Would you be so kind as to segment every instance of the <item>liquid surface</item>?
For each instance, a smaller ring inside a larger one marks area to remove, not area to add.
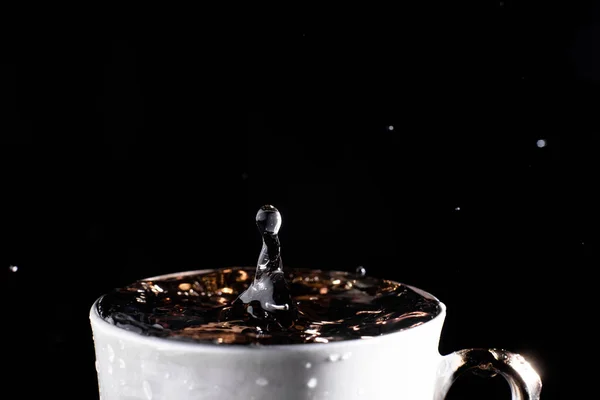
[[[344,272],[295,269],[286,270],[285,277],[296,313],[293,320],[284,321],[258,319],[249,312],[246,304],[236,301],[254,282],[255,268],[229,268],[197,274],[186,274],[150,281],[139,281],[103,296],[98,303],[99,314],[107,321],[119,327],[145,335],[177,340],[204,342],[219,344],[254,344],[258,345],[316,343],[369,338],[414,327],[432,319],[440,313],[441,308],[438,300],[426,298],[405,285],[386,280]]]

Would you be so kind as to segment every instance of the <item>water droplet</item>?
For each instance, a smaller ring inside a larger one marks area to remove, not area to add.
[[[260,386],[264,386],[268,385],[268,380],[262,377],[256,380],[256,384]]]
[[[125,367],[125,361],[123,359],[119,359],[118,361],[119,365],[120,368],[124,369]]]
[[[123,350],[125,349],[125,345],[123,341],[121,340],[118,341],[119,347],[122,351]]]
[[[149,382],[144,380],[142,384],[142,387],[147,399],[150,400],[152,400],[153,395],[152,392]]]
[[[344,360],[348,360],[352,355],[352,353],[344,353],[346,354],[342,355],[341,359]]]
[[[307,369],[310,369],[312,366],[313,365],[309,362],[308,361],[305,365],[306,370]]]
[[[316,378],[313,377],[312,379],[311,377],[307,383],[307,386],[312,389],[314,389],[317,385],[318,382]]]
[[[538,148],[542,148],[546,147],[547,143],[547,141],[543,139],[538,139],[540,140],[537,140],[536,144]]]
[[[113,349],[111,345],[109,344],[107,344],[106,350],[107,348],[108,358],[109,362],[114,362],[115,354]]]
[[[356,275],[360,277],[362,277],[366,276],[366,269],[362,266],[358,266],[356,270]]]
[[[388,129],[389,131],[393,131],[394,130],[394,126],[390,125],[389,124]]]
[[[9,268],[10,271],[13,272],[17,272],[18,270],[18,266],[14,265],[10,265]]]
[[[330,356],[329,354],[328,360],[332,362],[336,362],[340,360],[341,356],[338,354],[331,354]]]
[[[459,207],[455,207],[454,209],[455,211],[459,211],[462,209]]]
[[[256,222],[259,230],[261,234],[277,234],[281,226],[282,222],[281,214],[279,212],[274,206],[270,205],[265,205],[258,210],[256,217]]]

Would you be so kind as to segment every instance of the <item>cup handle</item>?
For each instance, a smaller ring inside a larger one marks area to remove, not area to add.
[[[508,381],[512,395],[512,400],[539,400],[542,387],[541,379],[534,369],[521,355],[500,349],[465,349],[443,356],[438,373],[435,396],[435,400],[443,400],[457,378],[465,372],[470,371],[488,376],[501,375]]]

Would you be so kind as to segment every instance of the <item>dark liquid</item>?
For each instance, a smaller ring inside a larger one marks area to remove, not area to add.
[[[104,319],[122,328],[145,335],[180,340],[228,344],[281,344],[320,343],[357,339],[364,339],[414,327],[432,319],[440,313],[441,307],[437,300],[424,297],[407,286],[394,282],[342,272],[294,269],[286,270],[284,274],[295,310],[294,319],[283,324],[276,319],[260,319],[248,312],[247,306],[234,301],[254,282],[255,268],[231,268],[193,275],[186,275],[151,281],[140,281],[106,295],[98,302],[98,311]]]

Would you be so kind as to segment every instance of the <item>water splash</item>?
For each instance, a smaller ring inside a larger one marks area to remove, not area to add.
[[[324,343],[343,340],[368,339],[420,325],[434,318],[442,311],[438,300],[428,298],[399,283],[367,276],[359,277],[353,272],[327,271],[286,268],[285,279],[289,282],[295,313],[293,324],[282,328],[284,318],[290,311],[276,311],[268,321],[255,318],[245,312],[246,305],[241,302],[232,305],[253,282],[256,268],[235,267],[196,274],[171,277],[152,281],[140,281],[104,296],[98,305],[98,311],[105,320],[109,320],[118,327],[145,335],[177,340],[207,342],[220,345],[229,344],[265,344]],[[335,361],[344,361],[351,353],[336,353]],[[192,284],[190,290],[181,293],[179,286],[183,282]],[[317,366],[312,360],[303,360],[303,365],[308,369]],[[148,302],[140,303],[135,300],[144,292]],[[155,324],[162,325],[163,329],[156,329]],[[164,291],[156,291],[156,286]]]
[[[342,340],[367,339],[416,326],[435,318],[441,310],[438,300],[428,298],[399,283],[366,276],[366,270],[361,266],[353,273],[348,272],[293,269],[283,269],[278,233],[282,224],[281,215],[275,207],[266,204],[256,213],[256,223],[263,240],[256,267],[238,267],[139,281],[104,296],[98,303],[98,312],[109,323],[140,334],[177,340],[209,342],[216,344],[272,344],[325,343]],[[330,362],[345,361],[351,354],[332,354]],[[108,351],[109,362],[114,362],[114,351],[111,347]],[[304,366],[308,369],[313,366],[308,361]]]
[[[258,210],[256,217],[256,223],[263,240],[262,248],[259,256],[254,280],[245,292],[241,294],[236,301],[244,304],[248,313],[255,318],[264,321],[277,321],[283,326],[289,326],[293,324],[294,308],[288,284],[284,275],[281,254],[281,248],[278,233],[282,223],[281,213],[272,205],[265,205]]]

